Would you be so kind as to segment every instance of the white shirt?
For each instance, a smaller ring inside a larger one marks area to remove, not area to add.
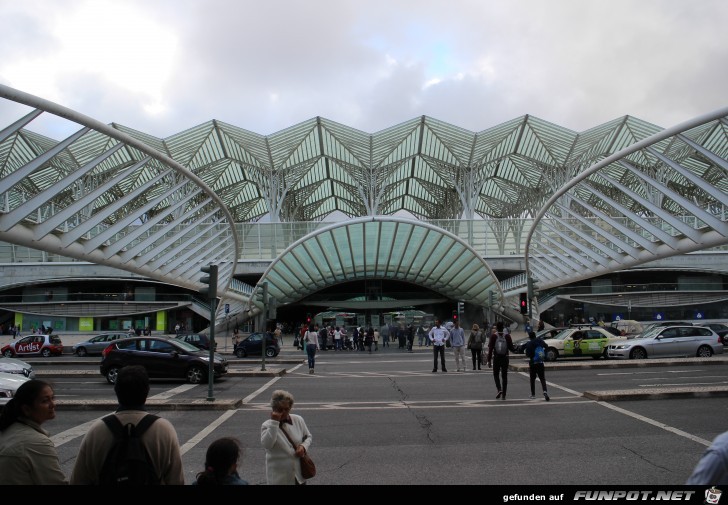
[[[435,346],[440,346],[445,345],[445,342],[449,339],[450,335],[449,331],[445,328],[441,326],[439,327],[433,326],[429,333],[429,338]]]

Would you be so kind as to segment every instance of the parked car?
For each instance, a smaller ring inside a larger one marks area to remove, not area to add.
[[[728,345],[728,339],[725,337],[728,336],[728,325],[721,323],[709,323],[701,326],[708,327],[714,331],[721,339],[724,345]]]
[[[645,333],[657,327],[676,326],[692,326],[692,323],[688,322],[676,321],[661,321],[655,322],[649,324],[645,326],[642,333]]]
[[[609,358],[628,359],[637,359],[671,357],[709,357],[715,354],[722,354],[724,349],[722,341],[718,335],[710,328],[698,326],[670,326],[666,327],[656,327],[632,339],[619,343],[609,344],[608,353]]]
[[[554,327],[556,328],[546,329],[536,332],[537,337],[540,337],[545,340],[546,339],[555,337],[555,336],[566,328],[560,327]],[[530,339],[527,337],[514,342],[514,346],[517,353],[524,354],[526,345]]]
[[[620,335],[624,335],[629,337],[635,335],[642,333],[644,330],[644,326],[640,322],[635,320],[622,319],[620,320],[612,322],[609,327],[614,328],[618,331]]]
[[[35,372],[30,364],[19,359],[7,357],[0,353],[0,373],[4,373],[16,375],[21,375],[31,379],[35,377]]]
[[[246,337],[239,342],[234,351],[235,355],[240,358],[251,356],[262,356],[263,334],[259,332],[255,332]],[[269,334],[266,339],[266,357],[272,358],[277,356],[280,352],[280,343],[275,337]]]
[[[63,351],[63,345],[60,336],[56,335],[32,334],[14,341],[4,346],[0,351],[5,357],[26,356],[39,356],[48,357],[54,355],[61,356]]]
[[[97,335],[83,342],[77,343],[72,346],[73,353],[81,357],[89,355],[101,355],[102,351],[112,342],[119,339],[126,338],[130,336],[127,332],[114,332],[110,333],[105,333]]]
[[[200,349],[209,351],[210,347],[210,340],[208,335],[199,333],[193,334],[183,334],[177,335],[173,338],[184,341],[193,345]],[[215,342],[215,350],[217,347],[217,342]]]
[[[197,384],[207,381],[209,370],[209,353],[199,349],[193,345],[183,341],[172,338],[143,336],[119,339],[109,344],[103,352],[100,367],[100,372],[110,384],[114,384],[120,369],[125,366],[132,365],[141,365],[145,367],[150,378],[185,378],[189,383]],[[214,354],[214,378],[220,378],[228,372],[228,361],[219,354]]]
[[[604,328],[597,326],[590,327],[574,327],[563,330],[553,338],[543,340],[546,344],[546,361],[555,361],[561,357],[571,357],[592,356],[595,360],[603,357],[607,358],[607,346],[612,343],[615,343],[628,340],[623,336],[615,336]]]
[[[6,373],[0,372],[0,409],[6,405],[15,394],[17,390],[23,383],[31,379],[23,375]]]

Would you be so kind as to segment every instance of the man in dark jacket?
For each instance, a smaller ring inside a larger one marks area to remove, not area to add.
[[[525,353],[529,360],[530,383],[531,393],[530,399],[535,399],[535,380],[537,375],[539,379],[542,387],[544,397],[546,401],[550,400],[547,390],[545,375],[545,371],[544,358],[546,350],[546,345],[542,338],[538,337],[532,330],[529,334],[529,340],[525,346]]]
[[[509,350],[516,353],[516,349],[513,343],[510,333],[504,333],[504,326],[502,320],[496,323],[496,331],[489,338],[487,361],[488,368],[493,367],[494,378],[496,387],[498,391],[496,399],[506,400],[507,386],[508,382],[507,378],[509,362]]]

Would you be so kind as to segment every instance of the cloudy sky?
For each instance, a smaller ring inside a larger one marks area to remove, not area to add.
[[[528,113],[578,132],[628,114],[665,128],[728,105],[728,1],[717,0],[213,0],[0,0],[0,83],[47,99],[107,123],[114,122],[163,138],[213,119],[266,135],[318,116],[371,133],[425,115],[477,132]],[[0,129],[19,116],[6,104],[0,103]]]

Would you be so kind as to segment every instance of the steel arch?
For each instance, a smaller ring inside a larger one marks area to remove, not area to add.
[[[54,103],[0,84],[0,97],[35,109],[0,132],[0,240],[81,260],[112,267],[194,290],[202,288],[200,267],[212,263],[219,264],[219,292],[228,297],[246,301],[248,296],[228,290],[239,253],[239,244],[232,216],[220,198],[200,178],[180,164],[141,141],[89,117]],[[23,128],[45,112],[79,125],[80,129],[59,143]]]
[[[547,289],[625,269],[655,260],[728,244],[728,125],[728,106],[682,123],[646,138],[601,160],[568,182],[549,199],[536,217],[526,242],[526,268],[538,289]],[[552,218],[546,223],[544,217]]]

